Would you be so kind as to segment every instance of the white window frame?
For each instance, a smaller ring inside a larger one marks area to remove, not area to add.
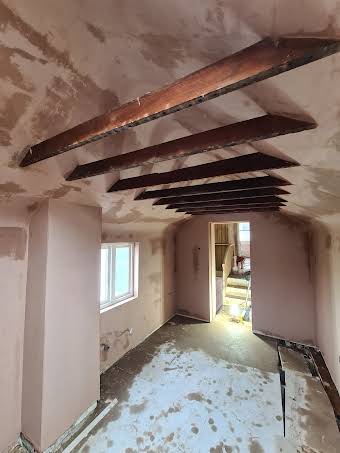
[[[101,293],[100,296],[100,311],[102,312],[114,307],[116,307],[120,305],[136,298],[138,294],[138,244],[133,242],[122,242],[118,243],[102,243],[101,249],[108,249],[108,275],[107,288],[108,298],[104,301],[101,300]],[[121,247],[129,247],[130,257],[129,255],[130,270],[129,275],[130,279],[129,284],[129,290],[128,292],[117,297],[115,295],[115,274],[116,264],[115,255],[116,249]]]

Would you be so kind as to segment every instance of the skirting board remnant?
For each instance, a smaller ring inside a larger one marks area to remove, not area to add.
[[[47,448],[43,453],[52,453],[60,449],[62,444],[64,443],[74,435],[86,421],[86,420],[95,410],[97,406],[98,402],[96,401],[76,420],[77,421],[55,441],[54,444]],[[26,438],[22,432],[20,438],[20,443],[27,451],[31,453],[35,453],[39,451],[34,446],[29,439]]]

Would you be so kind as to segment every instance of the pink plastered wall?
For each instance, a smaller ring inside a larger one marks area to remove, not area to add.
[[[98,305],[99,285],[101,222],[101,208],[75,205],[55,200],[51,200],[44,203],[33,216],[30,226],[30,236],[28,257],[29,265],[27,285],[23,386],[23,406],[22,429],[23,433],[39,451],[43,451],[56,441],[99,397],[99,309]]]
[[[209,283],[209,226],[210,222],[250,221],[251,233],[253,329],[262,333],[305,343],[315,343],[315,314],[314,297],[308,244],[309,236],[309,229],[308,225],[290,216],[279,213],[253,213],[240,215],[199,216],[193,217],[179,227],[177,234],[177,293],[178,311],[206,320],[211,318],[209,307],[212,292]]]
[[[317,344],[321,351],[334,381],[340,392],[340,281],[339,277],[340,273],[340,229],[339,225],[315,223],[313,230],[313,264],[315,288],[316,310],[316,338]]]
[[[27,267],[27,240],[28,224],[27,213],[6,207],[0,210],[0,304],[1,308],[0,323],[0,452],[5,450],[16,441],[21,430],[21,409],[22,375],[24,332],[25,300],[26,275]]]
[[[137,345],[171,318],[175,313],[176,298],[174,277],[175,259],[175,242],[174,227],[151,232],[146,230],[142,232],[130,231],[126,228],[113,228],[108,224],[103,224],[103,242],[135,242],[138,246],[138,293],[136,298],[116,307],[103,311],[100,316],[100,329],[101,343],[110,347],[107,351],[101,351],[101,370],[105,371],[121,357],[131,349]]]

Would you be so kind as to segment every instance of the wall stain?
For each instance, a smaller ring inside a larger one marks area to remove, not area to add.
[[[12,182],[6,182],[1,184],[0,185],[0,197],[1,195],[1,194],[5,194],[5,198],[11,198],[12,195],[17,194],[24,193],[27,191],[24,189],[16,183]]]
[[[119,98],[113,91],[99,87],[89,76],[81,73],[75,66],[69,52],[56,49],[51,43],[48,35],[39,32],[26,22],[0,0],[0,7],[1,27],[4,32],[9,26],[16,30],[44,55],[44,59],[38,59],[42,63],[54,63],[70,72],[70,84],[59,78],[54,79],[51,85],[46,88],[46,100],[41,111],[36,112],[32,122],[32,132],[35,139],[44,139],[61,131],[68,127],[72,126],[74,121],[78,123],[86,120],[98,113],[103,113],[114,108],[119,105]],[[21,74],[15,66],[9,76],[14,83],[27,90],[32,90],[32,86],[23,80]],[[112,149],[106,138],[90,148],[101,154],[112,154]],[[10,55],[14,51],[11,49],[5,53],[0,68],[11,66]],[[116,146],[122,146],[125,134],[118,134],[114,137],[109,137]],[[26,52],[24,57],[29,58]],[[129,135],[134,135],[133,130]]]
[[[161,251],[162,251],[163,246],[163,242],[161,238],[155,238],[157,239],[152,239],[150,240],[151,250],[151,254],[154,255],[158,252]]]
[[[30,213],[34,212],[35,211],[36,211],[39,206],[39,202],[36,202],[32,204],[27,207],[27,211]]]
[[[43,195],[49,198],[52,198],[57,199],[62,198],[69,194],[69,192],[73,191],[77,192],[81,192],[81,188],[77,187],[78,186],[73,186],[62,184],[59,188],[46,191],[45,191]]]
[[[0,257],[7,257],[16,260],[23,260],[25,257],[26,251],[27,235],[25,229],[17,227],[0,227]]]
[[[218,7],[213,10],[209,9],[207,9],[206,16],[206,22],[214,27],[214,32],[215,34],[217,29],[220,33],[225,33],[224,20],[224,12],[222,8]]]
[[[24,37],[35,47],[39,49],[45,56],[47,61],[51,62],[52,61],[65,68],[68,69],[81,79],[90,81],[87,77],[83,77],[74,66],[72,61],[68,52],[64,51],[60,51],[53,47],[50,43],[47,35],[42,34],[36,30],[29,24],[16,14],[13,10],[8,7],[0,0],[0,13],[2,28],[3,30],[10,26],[17,30]]]
[[[200,251],[200,247],[196,246],[194,246],[192,250],[192,257],[193,269],[195,277],[196,279],[197,277],[199,272],[200,264],[199,259]]]
[[[185,50],[185,46],[181,37],[168,34],[159,34],[150,32],[148,33],[142,33],[135,36],[143,46],[140,51],[145,59],[164,69],[171,70],[176,68],[180,64],[186,62],[187,56],[187,51]],[[166,48],[166,52],[161,51]]]
[[[153,304],[156,305],[160,305],[162,301],[160,297],[158,298],[154,300],[153,299]]]
[[[328,146],[336,149],[336,151],[340,152],[340,131],[338,131],[328,140],[327,145]]]
[[[120,200],[117,204],[119,208],[115,207],[111,209],[104,215],[103,220],[104,223],[122,224],[125,223],[135,223],[139,221],[143,223],[154,223],[154,222],[167,224],[173,222],[174,218],[168,218],[150,217],[146,216],[136,208],[132,208],[129,213],[123,216],[119,217],[114,217],[116,213],[120,211],[121,207],[119,207],[124,205],[124,201]]]
[[[0,145],[5,146],[9,146],[13,143],[11,143],[10,131],[14,128],[21,117],[26,111],[29,104],[31,100],[31,96],[20,92],[16,92],[9,97],[4,103],[4,105],[0,113]],[[0,60],[0,69],[2,65]]]
[[[99,27],[92,24],[88,22],[86,22],[86,27],[91,34],[100,42],[103,43],[106,41],[106,37],[104,32]]]
[[[29,92],[33,91],[34,87],[32,83],[25,80],[20,70],[20,66],[15,62],[13,57],[18,55],[22,57],[28,55],[27,53],[19,49],[11,48],[1,45],[0,48],[0,78],[4,80],[10,81],[17,87],[21,89]],[[1,5],[0,3],[0,18],[1,16]]]
[[[331,234],[327,233],[325,239],[325,246],[326,250],[330,250],[332,246],[332,238]]]

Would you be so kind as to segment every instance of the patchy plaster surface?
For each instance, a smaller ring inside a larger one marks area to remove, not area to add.
[[[26,247],[27,243],[26,236],[26,231],[24,228],[14,227],[0,227],[0,258],[7,257],[16,260],[24,260],[26,253]]]
[[[0,0],[0,144],[0,185],[10,181],[21,188],[21,192],[8,190],[1,201],[15,203],[20,198],[29,199],[29,203],[55,196],[76,203],[101,206],[107,222],[133,223],[146,230],[150,223],[169,224],[183,218],[183,214],[167,212],[163,207],[152,206],[151,201],[134,201],[135,190],[114,194],[106,194],[106,190],[118,178],[138,175],[151,171],[163,171],[212,161],[257,150],[298,160],[303,166],[274,172],[294,182],[288,208],[291,212],[313,217],[329,216],[339,211],[340,190],[336,179],[340,166],[339,143],[339,114],[340,91],[336,85],[340,67],[340,56],[336,55],[203,104],[121,133],[25,169],[17,166],[24,148],[165,84],[253,43],[265,36],[289,35],[327,37],[340,37],[339,5],[335,0],[305,2],[301,0],[283,2],[260,0],[254,2],[215,0],[196,3],[194,12],[190,2],[166,2],[161,5],[148,0],[136,3],[105,0],[99,10],[90,1],[60,2],[35,0],[29,4],[15,0]],[[77,164],[123,153],[211,128],[260,115],[266,112],[313,118],[319,125],[315,130],[217,151],[96,177],[70,185],[63,179]],[[209,182],[223,180],[228,178],[210,178]]]
[[[129,233],[125,227],[123,231],[121,226],[118,234],[111,224],[103,224],[102,242],[117,242],[132,241],[138,244],[138,292],[137,297],[123,304],[102,312],[100,318],[100,328],[101,344],[107,345],[109,349],[101,351],[101,370],[105,371],[123,355],[142,341],[153,332],[164,324],[175,312],[174,264],[175,258],[174,228],[170,227],[160,233],[146,234],[136,231]]]

